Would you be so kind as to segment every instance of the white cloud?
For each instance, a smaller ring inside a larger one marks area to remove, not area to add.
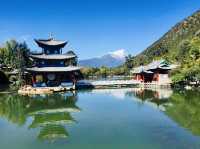
[[[119,58],[120,58],[124,59],[127,54],[126,53],[125,49],[121,49],[111,52],[108,53],[114,57]]]

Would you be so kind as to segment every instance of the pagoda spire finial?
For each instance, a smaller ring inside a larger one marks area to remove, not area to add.
[[[53,33],[51,31],[49,36],[51,37],[49,38],[53,40],[54,38],[53,37]]]

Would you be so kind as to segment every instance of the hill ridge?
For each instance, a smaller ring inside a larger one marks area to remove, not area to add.
[[[176,51],[171,51],[173,50],[177,50],[177,46],[184,40],[189,40],[196,36],[199,36],[200,34],[200,10],[197,10],[189,16],[185,18],[181,21],[179,22],[166,32],[162,37],[157,40],[143,51],[134,58],[139,59],[139,61],[143,63],[147,63],[154,58],[159,58],[163,56],[172,61],[175,61],[175,58],[177,55]],[[171,52],[174,54],[169,54]],[[139,65],[138,63],[135,65]]]

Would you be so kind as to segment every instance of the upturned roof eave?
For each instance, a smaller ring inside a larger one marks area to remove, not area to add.
[[[171,70],[173,68],[167,67],[158,67],[154,68],[149,68],[148,70],[152,71],[153,70],[159,69],[166,70]]]
[[[76,66],[71,67],[67,66],[69,67],[38,67],[26,68],[25,70],[29,72],[70,72],[77,71],[81,69],[81,67],[74,67]]]
[[[72,55],[68,56],[70,55],[63,55],[65,54],[60,55],[62,54],[56,55],[35,55],[32,54],[28,56],[34,59],[38,59],[53,60],[59,60],[70,59],[78,57],[76,55]]]
[[[34,39],[35,41],[38,45],[38,46],[43,48],[44,47],[50,47],[48,46],[55,47],[63,47],[69,42],[65,41],[62,41],[50,39],[45,40],[43,39]],[[53,41],[54,43],[54,44],[49,42]]]

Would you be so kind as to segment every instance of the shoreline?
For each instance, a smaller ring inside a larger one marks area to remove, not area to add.
[[[197,87],[186,85],[175,85],[175,86],[171,84],[159,84],[154,82],[150,83],[145,83],[132,80],[103,80],[105,81],[99,80],[80,80],[82,81],[78,81],[75,86],[61,87],[63,86],[49,87],[33,87],[29,85],[25,85],[21,87],[18,88],[16,85],[14,85],[15,89],[18,93],[19,94],[24,95],[28,95],[47,94],[52,94],[58,92],[62,92],[79,90],[96,89],[117,89],[130,88],[149,89],[166,89],[185,90],[199,90],[199,86]],[[6,85],[1,85],[0,88],[2,91],[7,89],[8,87],[10,90],[9,84],[4,84]]]

